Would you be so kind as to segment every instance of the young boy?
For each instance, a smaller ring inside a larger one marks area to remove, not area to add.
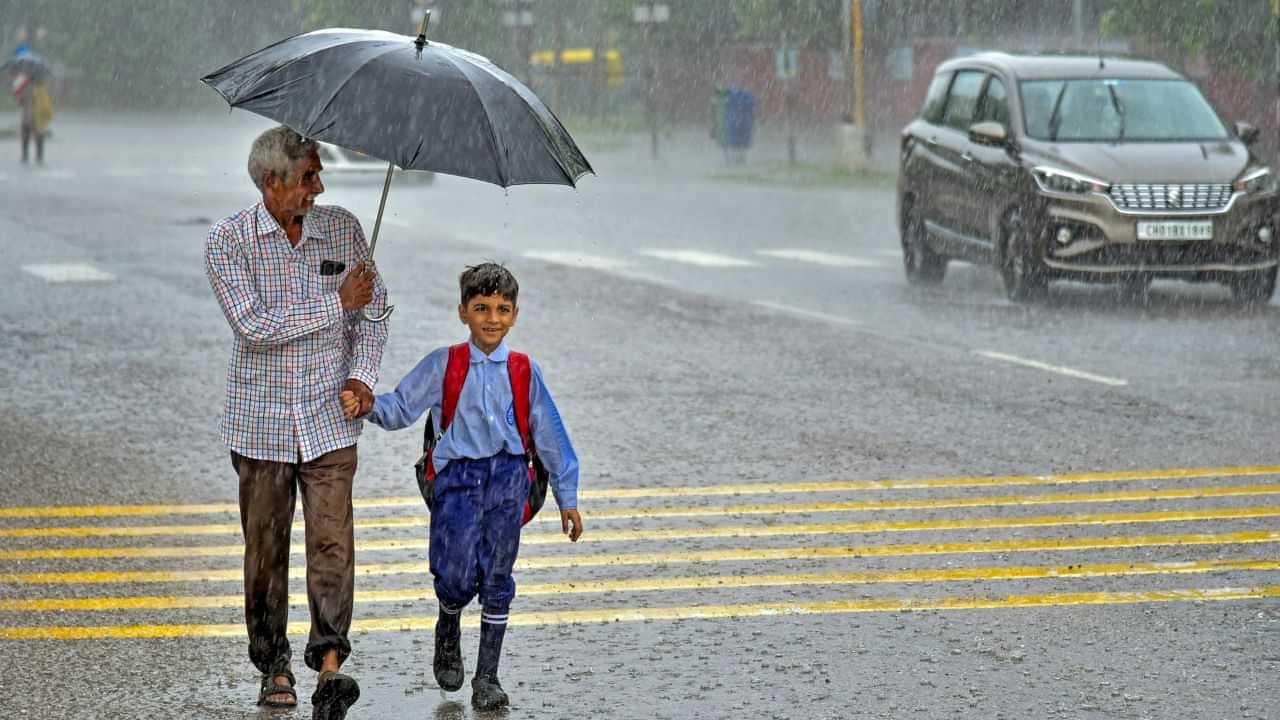
[[[487,263],[465,269],[460,278],[459,319],[470,329],[470,362],[453,415],[431,454],[435,476],[430,528],[429,560],[439,607],[433,668],[439,687],[452,692],[462,686],[465,672],[460,647],[460,612],[478,593],[483,610],[476,671],[472,683],[472,705],[481,710],[497,709],[509,701],[496,676],[510,603],[516,590],[512,575],[530,482],[526,453],[519,430],[507,362],[511,354],[503,340],[518,319],[518,284],[512,273],[500,265]],[[561,515],[562,529],[575,543],[584,531],[577,505],[578,460],[537,364],[530,362],[528,426],[533,448],[546,469]],[[438,432],[441,427],[443,395],[450,348],[444,347],[431,352],[401,381],[393,393],[378,395],[366,419],[388,431],[409,427],[428,409]],[[361,412],[360,401],[354,394],[343,392],[341,398],[345,413],[352,418]]]

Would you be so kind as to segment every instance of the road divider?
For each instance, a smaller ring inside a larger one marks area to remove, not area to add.
[[[1215,534],[1206,533],[1162,535],[1011,539],[993,541],[813,547],[750,548],[618,554],[527,556],[516,561],[516,570],[527,571],[592,567],[783,561],[850,559],[873,557],[911,557],[939,555],[1079,551],[1186,546],[1237,545],[1280,543],[1280,531],[1241,531]],[[0,585],[189,583],[198,582],[243,582],[243,570],[239,567],[223,569],[169,570],[74,571],[21,573],[0,573]],[[427,561],[393,563],[356,563],[356,575],[364,577],[429,573]],[[305,567],[295,566],[290,569],[289,578],[305,578]]]
[[[521,583],[520,596],[664,592],[779,587],[897,584],[924,584],[983,581],[1012,581],[1222,573],[1227,572],[1267,572],[1280,570],[1280,560],[1246,559],[1167,562],[1086,564],[1058,566],[987,567],[750,575],[730,575],[591,580],[557,583]],[[243,608],[243,594],[204,596],[158,596],[18,599],[0,600],[0,612],[79,612]],[[435,605],[434,591],[429,587],[414,589],[357,591],[353,597],[357,604],[424,602]],[[294,593],[289,596],[290,605],[306,608],[308,601],[304,593]]]
[[[1280,505],[1237,508],[1211,508],[1130,513],[1102,513],[1021,517],[945,518],[925,520],[730,526],[708,526],[594,531],[579,541],[589,545],[617,542],[627,543],[698,539],[779,537],[963,530],[1015,529],[1019,528],[1106,525],[1252,519],[1280,517]],[[243,554],[243,544],[230,545],[210,545],[40,548],[0,550],[0,561],[223,557],[235,557]],[[426,551],[429,542],[424,538],[358,540],[355,545],[356,552],[405,551]],[[521,546],[556,544],[566,542],[561,532],[527,534],[521,538]],[[305,548],[295,545],[290,550],[295,556],[304,554]]]
[[[1262,485],[1181,488],[1074,494],[1064,493],[1028,495],[962,497],[900,500],[777,504],[757,504],[726,506],[638,507],[622,510],[599,510],[584,512],[585,517],[593,521],[607,520],[712,517],[755,515],[788,515],[979,508],[1164,501],[1192,499],[1269,496],[1280,495],[1280,485]],[[23,538],[54,538],[184,536],[241,534],[241,527],[235,524],[216,524],[14,528],[0,529],[0,537]],[[364,518],[354,521],[357,530],[427,527],[430,523],[427,514],[384,518]],[[542,518],[542,525],[560,518],[550,513]],[[296,522],[292,528],[296,533],[305,530],[303,522]],[[0,560],[6,554],[0,550]]]
[[[994,597],[955,596],[928,598],[898,598],[663,607],[616,608],[568,611],[548,611],[511,614],[510,626],[567,625],[593,623],[764,618],[836,614],[1036,608],[1088,605],[1098,606],[1190,602],[1224,602],[1280,598],[1280,585],[1253,587],[1198,588],[1146,591],[1031,594]],[[0,627],[0,641],[151,639],[178,638],[243,638],[245,631],[243,624],[197,624]],[[351,629],[352,633],[432,632],[437,619],[433,614],[398,618],[354,620]],[[310,622],[291,622],[287,628],[290,635],[301,638],[309,632]],[[463,624],[473,628],[479,624],[478,614],[465,616]]]
[[[1127,380],[1099,375],[1063,366],[1053,365],[1000,352],[985,350],[974,350],[975,355],[1061,375],[1111,386],[1127,386]]]
[[[770,483],[739,483],[699,486],[583,489],[579,495],[582,501],[764,494],[804,494],[811,493],[910,490],[950,488],[1043,486],[1148,481],[1169,481],[1206,478],[1230,478],[1280,475],[1280,465],[1257,465],[1253,466],[1232,466],[1028,475],[950,477],[936,478]],[[187,504],[172,503],[168,504],[134,505],[28,506],[0,508],[0,519],[140,517],[148,516],[238,514],[239,506],[235,503],[207,503]],[[422,507],[421,497],[356,498],[352,503],[357,510],[394,507]],[[535,521],[551,521],[550,517],[544,516]]]

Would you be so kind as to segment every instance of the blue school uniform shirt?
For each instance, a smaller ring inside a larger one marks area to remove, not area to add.
[[[488,356],[470,342],[470,365],[451,423],[433,451],[433,463],[438,475],[452,459],[486,459],[501,452],[517,455],[526,453],[516,423],[507,360],[510,352],[505,341]],[[539,457],[548,473],[550,486],[560,509],[576,509],[579,463],[555,404],[543,380],[540,367],[531,360],[530,405],[530,434]],[[388,431],[410,427],[429,409],[438,433],[442,413],[443,391],[449,348],[444,346],[430,353],[404,377],[393,392],[376,396],[373,410],[364,418]]]

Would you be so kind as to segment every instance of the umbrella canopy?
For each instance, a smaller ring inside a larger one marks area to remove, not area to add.
[[[11,58],[0,65],[0,69],[7,71],[11,76],[26,75],[34,82],[45,82],[52,74],[49,65],[41,56],[28,52]]]
[[[562,124],[532,91],[484,57],[445,44],[382,31],[325,29],[293,36],[236,61],[201,79],[233,106],[248,110],[287,125],[306,137],[340,145],[408,169],[433,171],[487,181],[504,187],[521,184],[575,184],[578,178],[593,170]]]

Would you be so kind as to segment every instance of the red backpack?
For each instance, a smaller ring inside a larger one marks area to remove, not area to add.
[[[439,433],[435,431],[433,419],[429,413],[424,430],[424,453],[415,465],[415,475],[421,493],[430,512],[433,505],[435,470],[432,461],[433,450],[451,422],[470,366],[470,343],[463,343],[450,347],[444,380],[444,386]],[[529,496],[523,512],[522,525],[527,524],[544,504],[548,486],[548,475],[533,446],[529,427],[531,370],[528,355],[510,351],[507,362],[512,392],[515,419],[526,454],[530,486]]]

